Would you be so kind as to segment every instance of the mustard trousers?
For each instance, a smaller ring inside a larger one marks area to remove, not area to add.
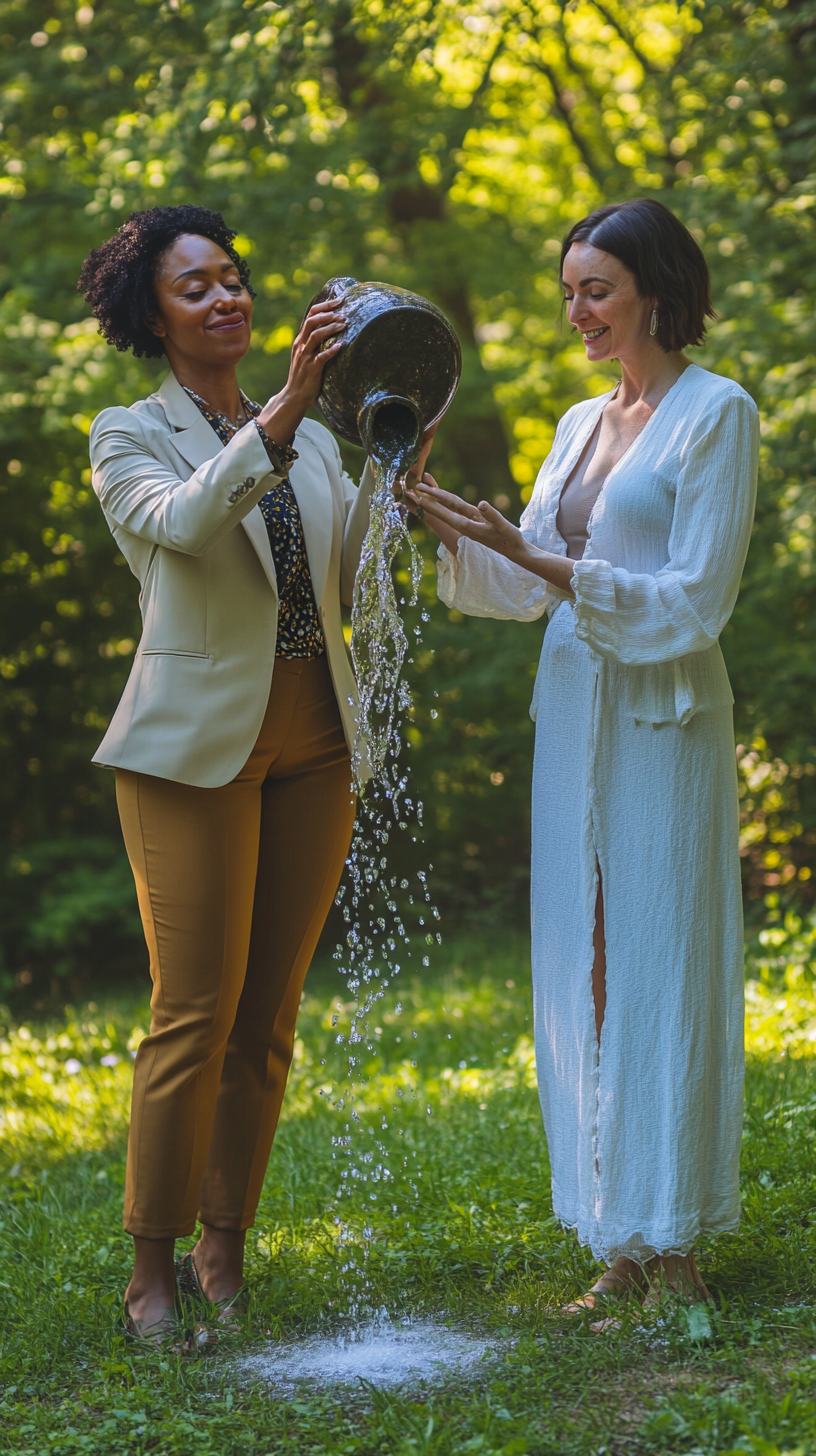
[[[268,706],[258,740],[243,770],[223,788],[204,789],[117,769],[117,800],[126,847],[135,879],[153,981],[151,1029],[136,1055],[123,1224],[131,1234],[152,1239],[192,1234],[197,1218],[211,1227],[239,1231],[252,1225],[274,1137],[289,1069],[304,978],[339,881],[349,846],[355,811],[348,750],[325,657],[308,660],[277,659]]]

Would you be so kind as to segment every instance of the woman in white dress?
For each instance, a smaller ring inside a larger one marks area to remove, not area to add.
[[[588,360],[619,360],[622,381],[610,392],[577,404],[564,415],[518,529],[486,502],[471,506],[424,476],[413,500],[440,538],[439,595],[446,604],[471,615],[530,621],[550,613],[531,710],[537,726],[533,779],[532,956],[538,1082],[551,1163],[554,1213],[608,1267],[590,1291],[568,1309],[575,1312],[632,1292],[656,1301],[668,1287],[691,1299],[708,1297],[693,1254],[700,1236],[738,1226],[743,1069],[743,952],[732,696],[718,638],[735,604],[752,526],[758,459],[757,407],[739,385],[690,363],[682,348],[701,342],[712,307],[705,257],[683,225],[657,201],[640,200],[600,209],[573,227],[564,242],[560,267],[569,322],[583,334]]]

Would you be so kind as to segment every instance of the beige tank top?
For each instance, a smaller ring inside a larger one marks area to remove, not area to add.
[[[595,479],[588,486],[585,482],[587,471],[596,450],[600,434],[601,422],[600,418],[581,459],[562,490],[556,521],[556,528],[567,544],[567,558],[579,561],[583,556],[588,537],[588,525],[591,513],[605,482]]]

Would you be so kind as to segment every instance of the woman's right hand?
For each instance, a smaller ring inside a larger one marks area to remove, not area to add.
[[[347,325],[341,300],[333,299],[315,305],[310,309],[292,346],[289,375],[283,390],[269,400],[257,419],[269,436],[278,445],[288,444],[309,407],[314,404],[320,391],[324,367],[344,346],[343,338],[336,338]]]
[[[425,511],[414,489],[406,486],[404,498],[409,510],[419,518],[438,537],[453,556],[457,556],[459,539],[463,533],[450,523],[441,519],[437,516]],[[439,489],[435,480],[428,472],[422,474],[421,485]]]

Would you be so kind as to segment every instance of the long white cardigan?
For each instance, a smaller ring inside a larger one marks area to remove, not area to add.
[[[275,569],[266,526],[257,503],[276,478],[254,422],[242,427],[225,446],[171,373],[149,399],[102,411],[92,423],[90,439],[93,484],[115,540],[139,583],[144,630],[126,688],[94,761],[202,787],[215,787],[228,783],[243,766],[257,738],[267,704],[275,659],[278,601]],[[342,630],[341,600],[349,605],[367,523],[373,476],[367,465],[359,492],[342,469],[337,443],[326,428],[304,419],[294,440],[299,457],[288,473],[301,516],[309,567],[329,665],[348,744],[354,742],[356,689]]]
[[[461,540],[457,558],[440,549],[438,594],[448,604],[468,614],[531,621],[550,610],[531,711],[537,722],[533,781],[532,952],[538,1082],[551,1162],[554,1213],[604,1260],[689,1250],[702,1233],[733,1229],[738,1221],[742,1086],[742,930],[738,843],[738,810],[730,687],[718,640],[736,600],[752,525],[757,475],[758,423],[756,406],[739,386],[692,365],[682,375],[608,478],[593,510],[586,552],[574,571],[575,606],[538,578],[473,542]],[[566,554],[555,524],[560,496],[610,394],[578,404],[564,416],[521,523],[525,536],[544,550]],[[607,1005],[599,1053],[591,992],[592,944],[598,867],[603,885],[607,965]]]

